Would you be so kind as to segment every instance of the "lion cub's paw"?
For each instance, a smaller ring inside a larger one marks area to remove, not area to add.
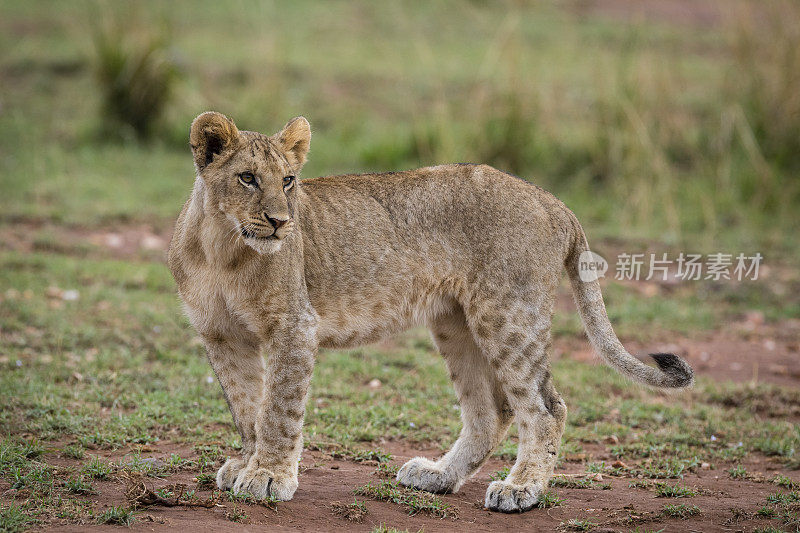
[[[451,474],[440,468],[432,461],[426,458],[418,457],[409,461],[401,467],[397,474],[397,481],[404,486],[435,493],[448,493],[457,491],[460,486],[459,480]]]
[[[246,466],[246,462],[244,460],[237,458],[229,458],[217,472],[216,480],[218,488],[222,490],[227,490],[233,487],[240,471]]]
[[[485,507],[491,510],[509,513],[528,511],[537,504],[542,488],[540,484],[535,484],[523,486],[509,483],[505,481],[494,481],[489,486],[486,493],[485,502]]]
[[[264,468],[255,468],[248,466],[240,472],[233,487],[233,492],[239,494],[244,493],[248,493],[257,499],[267,499],[272,498],[283,501],[291,500],[298,486],[297,478],[277,476],[270,471]]]

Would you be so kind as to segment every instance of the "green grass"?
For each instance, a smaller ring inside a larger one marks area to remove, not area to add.
[[[496,481],[501,480],[499,481],[505,480],[510,472],[510,466],[506,466],[501,469],[493,473],[489,477],[490,481]]]
[[[21,532],[27,530],[35,521],[25,509],[20,506],[13,504],[0,503],[0,531],[11,533]]]
[[[122,525],[128,527],[132,526],[136,520],[135,512],[132,509],[121,506],[112,506],[97,517],[96,521],[100,524]]]
[[[457,516],[457,510],[436,496],[432,494],[403,487],[393,481],[383,481],[377,484],[370,482],[354,490],[355,494],[378,500],[391,502],[405,507],[411,516],[422,513],[441,518]]]
[[[658,482],[654,484],[656,496],[658,497],[671,498],[687,498],[696,496],[698,494],[697,490],[689,487],[676,484],[672,485],[664,482]]]
[[[701,514],[701,509],[696,506],[688,506],[684,504],[665,504],[662,510],[662,515],[675,518],[686,519]]]
[[[234,505],[231,509],[227,511],[225,515],[228,520],[235,522],[243,522],[247,520],[248,516],[245,511]]]
[[[560,506],[565,500],[564,498],[560,498],[554,491],[546,491],[540,495],[537,503],[537,507],[540,508],[547,509]]]
[[[597,523],[590,520],[572,519],[563,522],[559,525],[564,529],[570,531],[592,531],[597,527]]]
[[[729,476],[733,479],[747,479],[749,475],[745,467],[741,465],[737,465],[732,467],[728,470]]]
[[[89,462],[85,464],[81,470],[82,474],[93,479],[100,480],[104,480],[108,479],[115,469],[113,465],[104,461],[98,457],[93,457]]]
[[[550,486],[560,488],[583,489],[611,490],[611,486],[610,483],[602,483],[590,478],[577,478],[562,476],[554,476],[550,481]]]
[[[82,477],[72,477],[67,480],[65,485],[66,489],[71,493],[85,495],[92,494],[96,492],[92,484],[88,482]]]
[[[376,467],[375,474],[379,477],[391,479],[394,479],[399,469],[399,465],[393,465],[386,463],[381,463]]]

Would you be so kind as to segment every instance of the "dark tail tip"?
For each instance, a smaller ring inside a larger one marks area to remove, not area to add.
[[[665,383],[661,386],[673,388],[680,388],[692,385],[694,378],[693,370],[686,361],[674,354],[668,353],[655,353],[650,355],[655,361],[659,368],[666,376]]]

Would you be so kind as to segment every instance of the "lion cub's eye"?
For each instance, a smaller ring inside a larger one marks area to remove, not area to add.
[[[295,176],[290,175],[283,178],[284,189],[285,188],[289,189],[288,188],[292,186],[295,180]]]
[[[250,185],[254,184],[255,180],[253,173],[249,172],[244,172],[240,174],[239,175],[239,179],[242,183],[246,185]]]

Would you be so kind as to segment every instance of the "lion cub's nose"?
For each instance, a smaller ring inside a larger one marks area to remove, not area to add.
[[[289,221],[288,217],[284,218],[280,218],[270,217],[267,213],[263,213],[264,218],[272,225],[275,230],[277,230]]]

